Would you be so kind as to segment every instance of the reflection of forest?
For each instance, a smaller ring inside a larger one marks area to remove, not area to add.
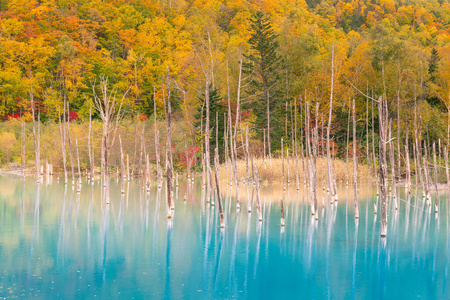
[[[279,198],[283,196],[282,189],[275,186],[264,187],[261,192],[263,223],[257,222],[256,212],[249,214],[244,210],[236,214],[234,199],[230,198],[230,188],[223,188],[226,229],[220,230],[217,210],[202,203],[200,182],[188,189],[182,182],[175,192],[176,205],[174,218],[168,222],[165,212],[165,189],[158,191],[154,185],[149,195],[143,192],[138,181],[131,181],[125,195],[120,194],[120,183],[111,183],[111,205],[106,205],[101,199],[100,185],[84,186],[80,195],[62,184],[41,184],[39,189],[33,179],[24,182],[12,177],[0,177],[0,263],[2,267],[0,298],[8,287],[12,289],[12,296],[23,296],[92,298],[96,295],[105,298],[140,296],[179,298],[192,298],[201,295],[205,298],[255,297],[276,296],[264,288],[269,281],[273,287],[289,286],[281,296],[289,297],[289,291],[319,298],[326,297],[327,290],[338,298],[345,298],[349,290],[360,296],[369,294],[377,297],[381,291],[369,282],[382,282],[378,269],[383,267],[387,277],[394,276],[402,270],[414,284],[433,277],[437,285],[445,284],[443,277],[448,264],[447,201],[442,200],[441,215],[437,218],[427,211],[426,203],[420,198],[416,201],[401,194],[399,212],[390,205],[389,216],[390,235],[384,248],[380,248],[378,220],[373,214],[373,204],[376,198],[376,189],[362,186],[360,190],[360,219],[357,225],[352,215],[353,200],[346,201],[346,194],[353,195],[351,190],[339,188],[339,204],[319,208],[319,221],[311,218],[304,187],[298,193],[293,185],[285,193],[286,228],[280,229],[280,211]],[[403,262],[413,256],[415,262]],[[246,188],[241,195],[246,202]]]

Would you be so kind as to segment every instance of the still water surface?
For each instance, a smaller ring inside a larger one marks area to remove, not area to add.
[[[210,207],[203,202],[200,183],[188,186],[181,182],[176,192],[175,218],[167,220],[165,188],[158,192],[155,185],[149,194],[142,191],[138,180],[130,182],[125,196],[120,194],[120,183],[111,183],[111,204],[106,206],[100,199],[101,186],[84,184],[80,195],[62,183],[45,182],[37,186],[33,179],[21,180],[15,177],[0,176],[0,298],[9,297],[52,299],[228,299],[428,299],[450,299],[450,286],[447,280],[450,261],[448,194],[440,194],[440,211],[437,216],[418,196],[409,198],[401,190],[398,212],[393,205],[389,206],[387,239],[379,239],[379,216],[374,216],[376,189],[364,186],[360,193],[360,219],[356,223],[353,214],[353,191],[341,187],[339,204],[320,207],[318,221],[311,217],[306,193],[293,187],[285,193],[286,228],[280,227],[280,201],[284,191],[266,186],[261,193],[263,214],[263,223],[258,223],[256,211],[250,214],[244,209],[236,213],[235,200],[229,189],[223,188],[226,230],[219,229],[218,206]],[[246,207],[246,189],[241,185],[243,207]],[[319,204],[323,197],[319,191]]]

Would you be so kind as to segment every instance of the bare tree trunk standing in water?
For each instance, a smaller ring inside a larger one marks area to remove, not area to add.
[[[406,129],[405,148],[406,166],[406,188],[410,193],[411,187],[411,174],[410,159],[409,146],[408,142],[409,136],[409,128],[407,125]]]
[[[255,164],[253,160],[253,156],[252,154],[251,161],[252,166],[253,182],[255,183],[256,193],[256,207],[259,221],[262,222],[262,217],[260,199],[260,189],[258,175],[258,169],[256,163]]]
[[[155,143],[155,154],[156,158],[157,176],[157,182],[158,188],[162,188],[162,177],[161,164],[159,146],[159,131],[157,128],[157,115],[156,96],[156,92],[154,87],[154,117]]]
[[[270,129],[270,98],[269,91],[264,91],[264,94],[266,98],[267,112],[267,139],[268,145],[269,161],[272,166],[272,159],[271,148]],[[266,86],[265,84],[264,86]]]
[[[372,99],[371,104],[371,109],[372,115],[371,113],[372,123],[372,149],[373,163],[374,175],[376,179],[377,183],[377,193],[378,191],[378,174],[376,166],[377,166],[376,161],[375,141],[375,137],[374,122],[374,107],[373,103],[374,101]]]
[[[61,140],[61,144],[63,161],[63,165],[65,181],[65,184],[67,184],[68,180],[66,164],[66,152],[65,133],[65,104],[64,102],[63,119],[63,125],[61,122],[61,117],[60,108],[58,108],[59,118],[60,134]]]
[[[286,190],[285,181],[285,174],[284,157],[284,153],[283,136],[281,139],[281,148],[282,164],[282,180],[283,190]]]
[[[330,101],[329,114],[327,130],[326,144],[327,150],[327,159],[328,177],[328,181],[329,189],[331,197],[331,203],[334,203],[335,198],[335,194],[333,180],[333,172],[331,163],[330,142],[330,133],[332,117],[333,101],[334,76],[334,42],[333,40],[332,49],[332,53],[331,64],[332,62],[331,71],[331,80]]]
[[[88,143],[88,151],[89,155],[90,171],[90,178],[93,182],[94,178],[94,162],[92,152],[93,152],[91,146],[91,140],[92,122],[92,107],[90,107],[89,118],[89,124]]]
[[[33,75],[30,67],[30,100],[32,112],[33,132],[34,145],[35,153],[36,169],[37,183],[40,183],[41,176],[40,171],[41,171],[40,162],[40,155],[39,138],[36,132],[35,111],[34,101],[33,80]]]
[[[444,149],[444,157],[446,173],[447,183],[448,189],[450,193],[450,175],[448,167],[448,153],[447,146],[445,146]]]
[[[346,177],[346,186],[348,189],[349,181],[349,144],[350,126],[350,120],[351,114],[350,112],[351,108],[349,103],[348,117],[346,138]]]
[[[248,212],[250,213],[252,209],[251,202],[252,198],[251,200],[249,189],[250,189],[250,164],[249,149],[248,130],[248,125],[246,128],[245,153],[246,165],[246,167],[247,179],[246,177],[247,195],[247,204]]]
[[[428,157],[427,142],[425,139],[424,144],[424,151],[423,162],[424,180],[425,194],[426,200],[429,205],[431,205],[431,197],[429,189],[430,187],[430,180],[428,162]]]
[[[167,121],[166,125],[167,137],[166,145],[167,151],[166,150],[167,159],[166,157],[167,179],[167,184],[168,214],[168,218],[172,218],[172,210],[174,207],[174,200],[172,199],[173,195],[173,174],[172,153],[171,130],[171,101],[170,97],[169,76],[169,66],[167,65],[166,85],[167,95],[167,112],[166,121]]]
[[[389,139],[389,160],[391,169],[392,183],[392,196],[394,204],[396,210],[398,210],[397,196],[396,191],[396,183],[395,166],[394,147],[392,135],[392,121],[390,121],[389,124],[389,135],[388,133]]]
[[[72,186],[76,185],[75,184],[75,175],[73,157],[73,152],[71,140],[70,131],[70,107],[68,101],[67,103],[67,128],[68,140],[69,152],[71,164],[71,168]]]
[[[81,181],[82,183],[81,172],[80,161],[79,154],[77,138],[76,139],[76,145],[77,163],[78,173],[77,188],[77,192],[80,192],[81,190]]]
[[[397,92],[397,149],[398,153],[397,162],[397,180],[400,181],[401,173],[401,147],[400,149],[401,144],[400,137],[400,88]]]
[[[216,187],[217,199],[219,207],[220,225],[221,228],[225,228],[224,214],[223,211],[222,200],[220,190],[220,186],[219,167],[219,158],[218,147],[216,147],[215,150],[215,156],[214,160],[215,174]]]
[[[224,159],[226,170],[226,178],[227,186],[231,184],[232,180],[231,169],[231,164],[229,155],[228,138],[228,127],[229,129],[227,116],[224,112],[224,137],[223,135],[224,143],[224,151],[225,159]]]
[[[233,135],[232,124],[231,103],[231,96],[230,89],[229,76],[228,59],[226,63],[227,73],[227,125],[227,129],[228,133],[227,138],[229,135],[229,152],[227,158],[229,159],[230,171],[230,185],[232,185],[233,179],[235,175],[233,171],[234,154],[233,145]]]
[[[318,218],[318,214],[317,193],[317,159],[318,149],[317,151],[318,145],[318,122],[319,102],[316,102],[315,117],[315,125],[313,133],[312,131],[313,136],[312,141],[312,155],[313,153],[312,162],[312,193],[315,219],[317,220]]]
[[[101,169],[102,185],[105,189],[105,200],[108,205],[109,203],[109,182],[108,163],[109,149],[113,145],[109,143],[109,137],[111,132],[116,130],[121,116],[121,112],[122,104],[128,93],[131,87],[131,86],[125,91],[119,104],[117,100],[116,101],[117,88],[114,88],[108,92],[108,79],[102,75],[100,78],[100,84],[101,94],[98,96],[96,89],[96,82],[91,83],[93,94],[93,101],[86,99],[100,114],[103,123],[101,149]],[[113,117],[117,118],[115,124],[112,124]]]
[[[206,194],[207,204],[211,201],[214,196],[212,190],[213,189],[212,182],[211,162],[210,155],[210,110],[209,87],[210,84],[209,79],[209,74],[206,74],[205,95],[206,112],[205,133],[205,152],[206,174]]]
[[[235,185],[236,197],[236,208],[238,209],[240,208],[239,189],[239,183],[237,167],[237,134],[239,126],[240,110],[240,95],[241,87],[242,65],[242,60],[241,58],[239,65],[239,74],[236,105],[237,105],[236,112],[235,128],[234,133],[234,137],[232,133],[231,136],[233,136],[232,141],[232,145],[233,169]]]
[[[21,178],[24,179],[25,177],[25,171],[24,169],[26,164],[25,157],[26,159],[25,146],[25,123],[22,119],[21,126]]]
[[[298,101],[294,100],[294,143],[295,159],[296,179],[296,186],[297,190],[299,190],[300,182],[299,175],[298,156],[297,128],[297,102]]]
[[[381,220],[380,229],[381,237],[386,237],[387,233],[387,172],[386,149],[387,138],[388,124],[388,110],[386,101],[382,95],[378,100],[379,122],[379,151],[380,173],[380,186],[381,208]]]
[[[125,194],[125,171],[124,156],[121,137],[119,134],[120,155],[120,161],[121,169],[120,173],[121,181],[121,194]]]
[[[184,134],[185,148],[185,155],[187,171],[186,176],[187,174],[188,185],[190,182],[191,177],[190,168],[191,167],[190,164],[192,162],[190,162],[188,146],[187,141],[186,134]]]
[[[417,98],[414,91],[414,131],[415,135],[414,139],[417,159],[416,170],[417,168],[418,169],[419,181],[423,186],[423,197],[425,197],[425,189],[422,170],[422,155],[421,134],[421,123],[420,112],[418,111],[417,102]],[[416,171],[416,178],[417,176],[417,170]]]
[[[368,84],[367,82],[366,95],[367,95],[366,100],[366,156],[367,168],[370,169],[370,164],[369,145],[369,100],[368,96],[369,92]]]
[[[312,193],[312,189],[314,188],[313,179],[313,167],[312,158],[311,139],[314,144],[313,138],[311,133],[310,122],[310,113],[309,102],[305,100],[305,131],[306,153],[306,167],[307,187],[310,192],[310,196]],[[314,201],[313,197],[311,197],[311,215],[315,215],[317,210],[316,204]]]
[[[433,142],[433,154],[434,172],[434,176],[435,194],[435,213],[438,213],[439,208],[438,206],[439,202],[439,198],[437,180],[437,168],[436,151],[435,142]]]
[[[358,197],[357,174],[358,176],[358,161],[356,151],[357,151],[356,146],[356,121],[355,104],[355,100],[353,97],[352,106],[353,128],[353,175],[354,197],[354,209],[355,219],[359,219]]]

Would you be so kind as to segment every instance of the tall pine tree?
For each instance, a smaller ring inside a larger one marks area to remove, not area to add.
[[[248,55],[244,55],[245,59],[243,66],[243,72],[248,75],[251,80],[247,92],[249,98],[247,108],[251,108],[256,117],[255,125],[260,129],[262,135],[263,128],[267,129],[268,134],[269,152],[272,146],[280,145],[278,139],[272,141],[271,136],[281,136],[282,132],[282,123],[280,116],[284,106],[281,100],[282,91],[280,83],[281,81],[279,71],[281,67],[282,59],[278,53],[279,43],[269,20],[262,12],[256,12],[252,17],[250,27],[251,36],[248,41],[251,50]]]

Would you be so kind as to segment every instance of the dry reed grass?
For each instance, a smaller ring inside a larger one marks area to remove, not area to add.
[[[254,161],[258,167],[259,174],[258,175],[263,182],[274,183],[281,183],[283,178],[282,173],[282,158],[272,158],[272,160],[266,159],[266,165],[261,157],[255,160]],[[334,172],[337,183],[344,183],[352,184],[353,173],[352,162],[350,159],[348,162],[348,169],[346,162],[338,159],[334,161]],[[317,158],[317,178],[318,186],[326,185],[328,173],[326,158]],[[368,168],[366,164],[359,164],[358,169],[358,179],[359,183],[368,183],[374,181],[372,169]],[[303,184],[306,179],[306,159],[302,162],[302,158],[299,158],[298,164],[300,184]],[[289,171],[289,180],[291,184],[295,184],[296,180],[296,168],[295,159],[290,158]],[[238,175],[241,180],[246,178],[246,162],[240,159],[237,163]],[[222,179],[229,178],[229,174],[231,166],[227,166],[226,164],[222,164],[220,168],[220,175]],[[287,178],[287,161],[285,158],[285,175]],[[250,176],[252,176],[251,167],[250,168]]]

